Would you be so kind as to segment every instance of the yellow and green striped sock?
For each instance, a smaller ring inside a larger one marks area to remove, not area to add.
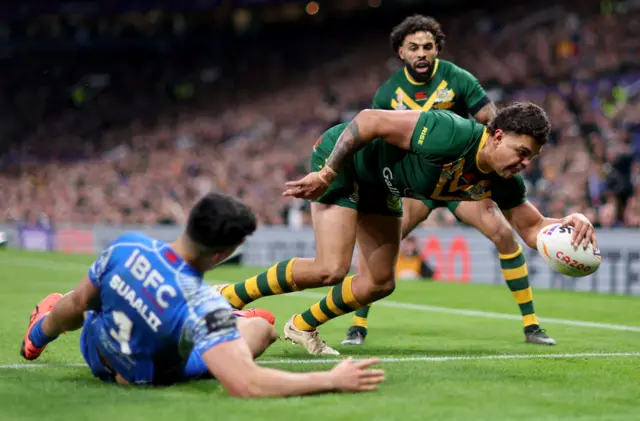
[[[533,301],[532,290],[528,278],[528,270],[525,257],[521,245],[516,252],[511,254],[499,255],[503,276],[516,301],[519,306],[523,319],[524,326],[537,325],[538,321],[535,313]]]
[[[352,284],[354,276],[346,277],[343,282],[331,288],[326,297],[314,304],[306,311],[295,316],[293,322],[296,328],[306,331],[314,330],[314,329],[330,320],[339,316],[356,310],[363,306],[355,299],[352,288]]]
[[[368,304],[368,305],[358,308],[354,314],[352,322],[352,326],[356,326],[364,328],[366,330],[368,327],[368,314],[372,304]]]
[[[295,258],[290,260],[279,262],[271,267],[265,272],[241,282],[235,284],[229,285],[222,289],[221,293],[230,303],[234,308],[241,309],[248,304],[262,297],[282,294],[298,290],[293,281],[292,268]]]

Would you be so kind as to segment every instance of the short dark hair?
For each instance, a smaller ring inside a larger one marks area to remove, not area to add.
[[[531,136],[540,145],[544,145],[547,141],[551,130],[551,126],[546,112],[539,106],[530,102],[517,102],[499,110],[493,120],[488,123],[488,129],[491,135],[495,134],[496,129],[500,129],[505,132]]]
[[[212,192],[201,198],[192,209],[189,215],[186,231],[187,235],[193,242],[206,248],[215,250],[239,245],[250,235],[256,230],[257,224],[254,212],[245,204],[237,198],[220,193]]]
[[[407,36],[422,31],[431,33],[435,40],[439,52],[444,48],[445,35],[438,21],[431,17],[420,15],[414,15],[404,19],[401,23],[394,27],[390,35],[391,47],[396,54]]]

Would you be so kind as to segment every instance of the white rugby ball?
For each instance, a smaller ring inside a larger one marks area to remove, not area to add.
[[[581,244],[575,249],[571,244],[572,235],[574,228],[570,226],[563,227],[560,223],[544,226],[537,235],[537,250],[544,261],[554,270],[565,275],[573,277],[581,277],[589,275],[597,271],[601,263],[601,255],[599,250],[590,243],[586,249]]]

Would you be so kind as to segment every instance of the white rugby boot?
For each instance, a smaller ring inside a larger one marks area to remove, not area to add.
[[[340,353],[326,344],[321,338],[317,329],[310,331],[304,331],[296,328],[293,322],[295,316],[294,314],[284,326],[284,337],[295,344],[302,345],[311,355],[340,355]]]

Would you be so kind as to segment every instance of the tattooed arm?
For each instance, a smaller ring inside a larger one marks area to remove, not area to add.
[[[331,154],[327,159],[324,167],[318,172],[311,172],[300,180],[285,182],[286,189],[282,195],[308,200],[316,200],[326,192],[345,165],[359,149],[377,138],[382,138],[387,142],[401,148],[410,150],[412,134],[422,111],[408,111],[362,110],[341,134],[336,143]]]
[[[340,136],[331,154],[327,160],[325,167],[320,172],[320,177],[330,184],[345,165],[359,149],[377,138],[383,138],[386,142],[407,150],[409,149],[413,131],[422,111],[368,110],[362,110],[350,123]]]
[[[474,114],[474,118],[479,122],[486,125],[494,118],[497,113],[497,108],[494,103],[490,102],[482,107],[478,112]]]

